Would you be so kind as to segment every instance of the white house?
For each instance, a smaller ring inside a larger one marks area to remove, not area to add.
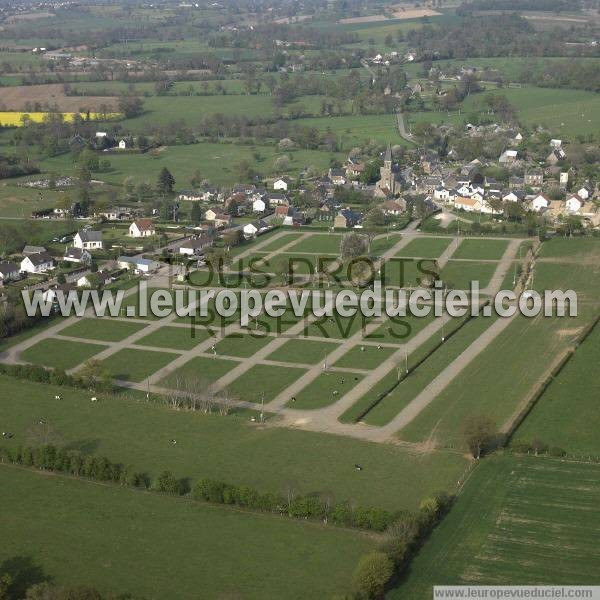
[[[92,260],[92,256],[86,249],[75,247],[71,247],[66,249],[63,257],[63,261],[68,262],[77,263],[90,264]]]
[[[193,191],[183,191],[177,196],[178,200],[189,201],[201,201],[204,199],[204,195],[202,193],[198,193]]]
[[[450,200],[450,192],[449,190],[445,188],[440,186],[435,189],[433,193],[434,199],[438,200],[445,201],[445,202]]]
[[[21,272],[36,273],[43,273],[54,268],[54,260],[47,252],[41,252],[40,253],[28,255],[21,261],[20,266]]]
[[[275,180],[273,184],[273,188],[274,190],[283,191],[287,191],[288,189],[288,185],[287,181],[283,178],[280,178]]]
[[[481,201],[470,197],[457,196],[454,200],[454,205],[456,208],[464,210],[468,212],[480,212],[482,208],[482,204]]]
[[[103,249],[102,233],[101,231],[83,230],[76,234],[73,240],[73,247],[81,249],[90,250]]]
[[[584,201],[579,195],[575,194],[568,197],[565,203],[568,212],[573,213],[577,212],[581,209],[584,204]]]
[[[194,239],[188,240],[182,244],[179,248],[179,253],[182,255],[187,255],[191,256],[204,254],[204,248],[212,246],[212,241],[210,237],[205,235],[200,235],[199,237]]]
[[[502,163],[509,163],[514,162],[517,160],[518,152],[517,150],[505,150],[499,158],[499,162]]]
[[[254,213],[262,213],[266,211],[268,207],[268,202],[263,199],[259,197],[258,197],[253,201],[252,205],[252,209]]]
[[[153,223],[151,219],[145,218],[143,219],[139,219],[135,221],[130,225],[129,230],[129,236],[136,238],[145,237],[150,237],[155,235],[156,231]]]
[[[593,190],[589,184],[587,184],[583,186],[578,190],[577,189],[577,193],[580,198],[584,200],[588,200],[591,196],[593,192]]]
[[[2,261],[4,262],[0,262],[0,280],[5,281],[9,281],[18,278],[19,274],[19,266],[15,263],[7,261]]]
[[[119,149],[125,149],[127,148],[127,144],[126,140],[122,139],[121,139],[118,144]]]
[[[532,211],[539,212],[544,209],[548,208],[550,201],[546,196],[542,194],[538,194],[532,199],[530,203],[530,207]]]
[[[522,200],[524,196],[522,192],[512,190],[502,196],[502,200],[505,202],[517,202],[522,201]]]
[[[132,269],[139,272],[146,273],[157,270],[159,267],[159,263],[149,259],[121,256],[116,260],[120,269]]]
[[[243,229],[244,236],[247,238],[255,237],[259,233],[268,229],[268,225],[265,221],[261,220],[255,222],[249,223],[244,226]]]
[[[267,200],[270,206],[288,205],[289,203],[285,195],[281,193],[272,193],[268,195]]]
[[[550,142],[550,146],[554,149],[556,149],[561,148],[562,144],[562,140],[558,139],[551,139]]]

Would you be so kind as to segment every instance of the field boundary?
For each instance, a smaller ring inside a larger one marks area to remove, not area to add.
[[[578,349],[593,331],[600,321],[600,314],[580,335],[572,348],[567,349],[553,367],[548,375],[538,385],[533,388],[521,409],[517,409],[517,412],[506,422],[501,431],[503,435],[502,446],[505,447],[509,444],[517,430],[546,391],[573,357]]]

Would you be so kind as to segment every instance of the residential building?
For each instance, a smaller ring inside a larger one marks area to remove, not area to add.
[[[103,248],[102,233],[101,231],[87,230],[82,230],[75,235],[73,241],[73,247],[88,250],[95,250]]]
[[[40,253],[31,254],[25,257],[20,264],[20,269],[22,272],[35,273],[44,273],[54,268],[54,259],[46,252],[38,252]]]
[[[136,238],[149,237],[154,236],[156,233],[155,227],[151,219],[143,218],[135,221],[130,225],[129,230],[129,236]]]

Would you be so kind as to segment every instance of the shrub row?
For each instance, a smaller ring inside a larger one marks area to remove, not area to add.
[[[423,544],[431,532],[449,510],[453,501],[453,497],[443,492],[423,500],[417,513],[405,513],[394,521],[385,531],[384,538],[378,550],[362,556],[352,578],[355,591],[355,598],[378,598],[382,596],[387,588],[396,583],[405,571],[418,550]]]
[[[63,370],[34,365],[6,364],[0,363],[0,374],[11,376],[22,380],[59,386],[73,387],[83,389],[89,389],[90,382],[80,377],[69,375]],[[108,381],[99,381],[94,383],[94,390],[98,392],[110,392],[114,391],[114,385]]]
[[[320,497],[316,494],[283,496],[271,493],[261,493],[251,487],[245,486],[237,486],[210,479],[201,479],[192,487],[192,495],[195,499],[214,503],[234,505],[259,511],[286,514],[291,517],[306,519],[318,519],[326,522],[330,521],[338,525],[378,531],[383,531],[397,519],[400,514],[373,507],[351,507],[349,503],[343,502],[334,503]]]
[[[146,473],[137,471],[120,463],[116,463],[103,456],[84,454],[77,450],[47,444],[39,446],[29,446],[12,449],[0,446],[0,461],[38,469],[65,473],[74,476],[131,487],[147,489],[166,494],[180,496],[190,494],[194,500],[239,506],[251,510],[274,513],[300,519],[317,519],[343,526],[383,532],[404,514],[371,507],[353,507],[347,502],[334,503],[321,498],[317,494],[297,495],[290,493],[287,497],[277,494],[260,492],[250,486],[237,486],[210,479],[200,479],[192,488],[187,478],[178,479],[169,471],[164,471],[152,482]]]

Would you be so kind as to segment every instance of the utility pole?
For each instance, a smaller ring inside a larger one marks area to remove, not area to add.
[[[264,390],[261,394],[261,407],[260,420],[261,424],[264,423],[264,401],[265,397]]]

